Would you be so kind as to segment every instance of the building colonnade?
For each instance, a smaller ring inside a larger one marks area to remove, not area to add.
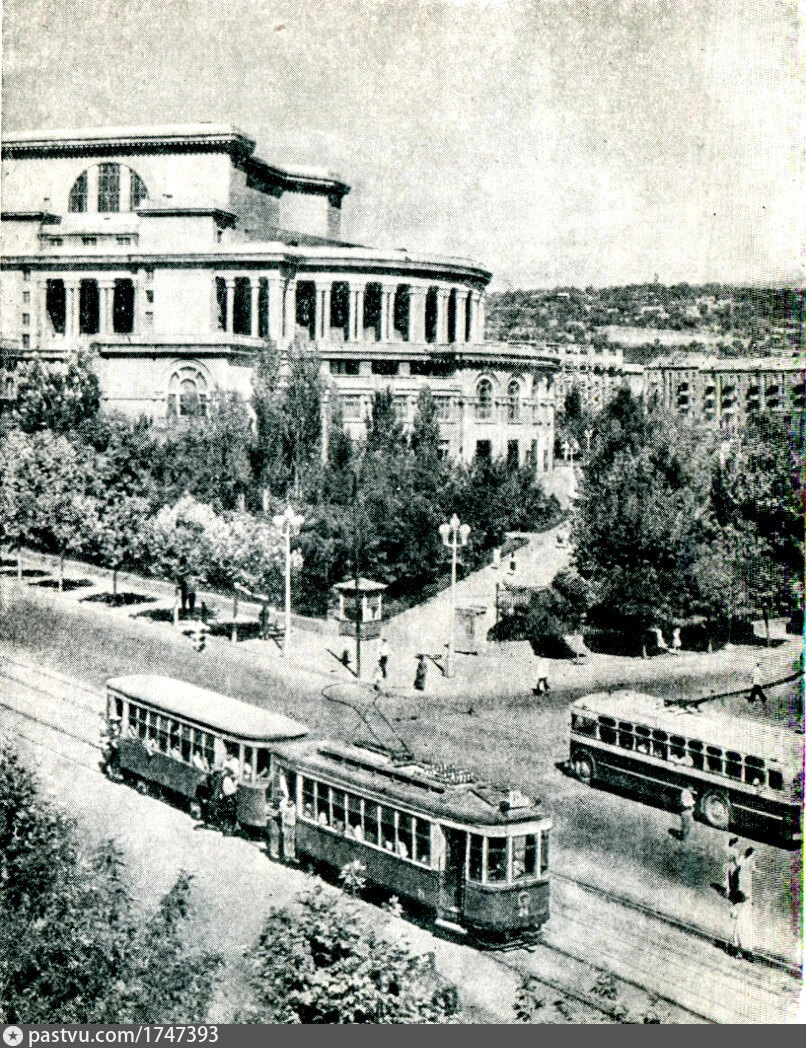
[[[313,342],[372,343],[406,342],[418,344],[478,344],[484,340],[484,293],[475,288],[396,281],[383,278],[326,277],[300,274],[288,278],[280,274],[215,276],[214,297],[217,329],[229,333],[269,339],[276,342],[293,340],[299,328],[305,331]]]

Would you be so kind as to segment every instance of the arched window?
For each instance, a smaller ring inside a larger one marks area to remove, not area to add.
[[[174,418],[194,418],[203,417],[207,415],[208,397],[207,382],[199,370],[191,365],[180,369],[173,374],[169,382],[168,395],[168,416]]]
[[[147,187],[138,174],[127,166],[114,162],[107,162],[93,166],[82,173],[75,182],[69,194],[68,211],[74,213],[94,211],[101,213],[113,213],[133,210],[139,207],[148,196]]]
[[[70,212],[79,213],[87,211],[87,197],[88,179],[86,170],[76,181],[70,193],[68,209]]]
[[[508,421],[513,424],[521,421],[521,385],[518,379],[512,378],[508,385]]]
[[[493,388],[492,381],[487,378],[482,378],[477,385],[477,395],[476,414],[477,420],[484,421],[492,418],[493,408]]]

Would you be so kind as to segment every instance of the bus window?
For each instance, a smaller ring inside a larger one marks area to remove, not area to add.
[[[507,842],[506,838],[488,838],[487,847],[487,883],[499,883],[506,880],[507,872]]]
[[[534,833],[524,836],[517,836],[512,838],[513,856],[513,866],[512,873],[514,881],[535,875],[537,871],[537,843]]]
[[[656,730],[652,732],[652,755],[666,760],[668,756],[668,745],[666,733],[660,730]]]
[[[379,813],[379,807],[377,803],[365,801],[364,810],[364,839],[368,842],[377,845],[379,842],[379,827],[378,823]]]
[[[138,708],[131,703],[129,703],[128,713],[129,735],[130,737],[134,737],[137,733],[138,717],[139,712]]]
[[[171,722],[169,731],[170,733],[169,747],[171,756],[178,760],[182,759],[181,739],[180,730],[180,725],[175,721]]]
[[[696,740],[689,740],[688,745],[688,756],[691,762],[691,766],[700,770],[704,769],[704,761],[703,744]]]
[[[674,736],[670,736],[669,741],[669,758],[671,762],[682,763],[686,755],[686,745],[685,741],[682,737]]]
[[[153,741],[156,741],[158,730],[159,718],[157,714],[153,712],[148,712],[148,727],[147,738]]]
[[[469,857],[469,861],[468,876],[470,880],[478,883],[482,883],[483,855],[483,837],[477,834],[470,834]]]
[[[346,816],[346,801],[345,792],[332,788],[332,828],[338,832],[343,833],[345,828]]]
[[[650,732],[648,728],[641,726],[635,726],[636,740],[636,751],[649,756],[650,750]]]
[[[146,741],[148,734],[148,718],[147,713],[148,712],[141,708],[138,711],[138,719],[137,732],[140,739],[144,742]]]
[[[595,737],[597,723],[595,720],[576,714],[572,714],[572,731],[591,737]]]
[[[397,854],[403,858],[410,858],[413,854],[413,820],[410,815],[400,812],[398,816],[397,847]]]
[[[306,777],[302,779],[302,796],[303,816],[311,820],[315,819],[315,783],[310,779]]]
[[[765,780],[764,767],[764,761],[758,758],[751,756],[745,758],[744,780],[748,785],[756,787],[763,785]]]
[[[601,741],[607,744],[616,745],[617,737],[615,727],[616,722],[611,718],[603,716],[599,718],[599,736]]]
[[[619,722],[618,744],[623,748],[633,750],[635,745],[635,739],[633,733],[633,727],[631,723],[623,722]]]
[[[725,764],[725,773],[732,778],[741,780],[742,776],[742,759],[739,753],[728,751],[725,755],[726,759]]]
[[[182,725],[181,730],[181,749],[182,759],[189,764],[191,760],[192,749],[191,728],[187,725]]]
[[[769,785],[771,789],[778,791],[783,791],[783,776],[782,771],[771,769],[769,771]]]
[[[721,774],[723,769],[722,752],[720,748],[708,746],[707,749],[707,770]]]
[[[394,811],[386,807],[382,806],[380,809],[380,822],[381,832],[380,841],[381,845],[385,850],[394,852],[396,840],[395,833],[395,828]]]
[[[541,876],[546,874],[549,864],[549,830],[540,830],[540,872]]]
[[[361,798],[350,795],[348,798],[348,835],[358,839],[363,836]]]
[[[330,806],[329,787],[321,782],[316,784],[316,803],[315,810],[317,823],[322,826],[330,826],[331,822]]]
[[[415,860],[420,863],[427,866],[431,866],[431,825],[428,821],[418,818],[415,821]]]
[[[268,777],[270,770],[270,751],[264,748],[258,748],[256,752],[257,760],[257,773],[258,777]]]

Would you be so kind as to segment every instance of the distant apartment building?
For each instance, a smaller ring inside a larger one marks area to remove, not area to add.
[[[578,389],[584,406],[594,411],[599,410],[608,402],[618,389],[626,385],[636,397],[642,395],[644,383],[644,369],[641,365],[625,362],[622,348],[609,346],[600,348],[588,343],[564,343],[548,347],[558,356],[559,369],[555,379],[557,409],[561,410],[567,394],[574,388]]]
[[[802,420],[804,407],[804,373],[806,369],[806,357],[721,358],[696,354],[677,354],[654,361],[645,368],[645,393],[649,400],[655,399],[681,414],[711,423],[727,430],[741,427],[749,417],[763,412]]]

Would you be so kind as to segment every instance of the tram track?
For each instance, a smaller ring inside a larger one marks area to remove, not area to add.
[[[604,949],[597,955],[605,964],[596,964],[564,944],[544,938],[533,951],[517,947],[506,954],[499,951],[486,954],[521,979],[527,977],[544,987],[611,1021],[621,1021],[618,1008],[611,1002],[580,989],[578,984],[571,984],[554,979],[534,967],[535,953],[544,950],[582,967],[590,973],[592,981],[598,975],[609,975],[618,984],[643,994],[651,1001],[660,1003],[690,1017],[695,1022],[716,1023],[722,1021],[707,1012],[708,996],[702,996],[703,1004],[696,1008],[618,970],[617,960]],[[36,695],[45,696],[52,701],[66,702],[87,714],[99,714],[98,703],[103,703],[103,694],[50,671],[45,671],[1,657],[0,676]],[[610,905],[627,911],[640,912],[642,916],[694,939],[713,941],[713,936],[704,929],[689,925],[611,892],[589,884],[565,873],[553,869],[552,876],[603,899]],[[59,736],[63,736],[99,752],[103,749],[98,743],[36,713],[0,698],[0,707]],[[64,751],[15,727],[11,730],[21,738],[95,774],[102,774],[95,761],[82,761]],[[578,924],[578,917],[555,896],[554,919],[563,922],[570,931],[565,939],[585,941],[586,928]],[[670,954],[668,946],[664,946],[663,960],[668,970],[685,972],[686,953],[678,949],[676,957]],[[766,965],[794,978],[799,976],[800,968],[782,960],[769,956],[762,958]],[[96,699],[93,705],[66,696],[62,688],[71,688]],[[24,669],[29,676],[28,681],[8,670],[8,664]],[[38,687],[31,680],[41,673],[43,686]],[[783,999],[772,987],[763,989]]]

